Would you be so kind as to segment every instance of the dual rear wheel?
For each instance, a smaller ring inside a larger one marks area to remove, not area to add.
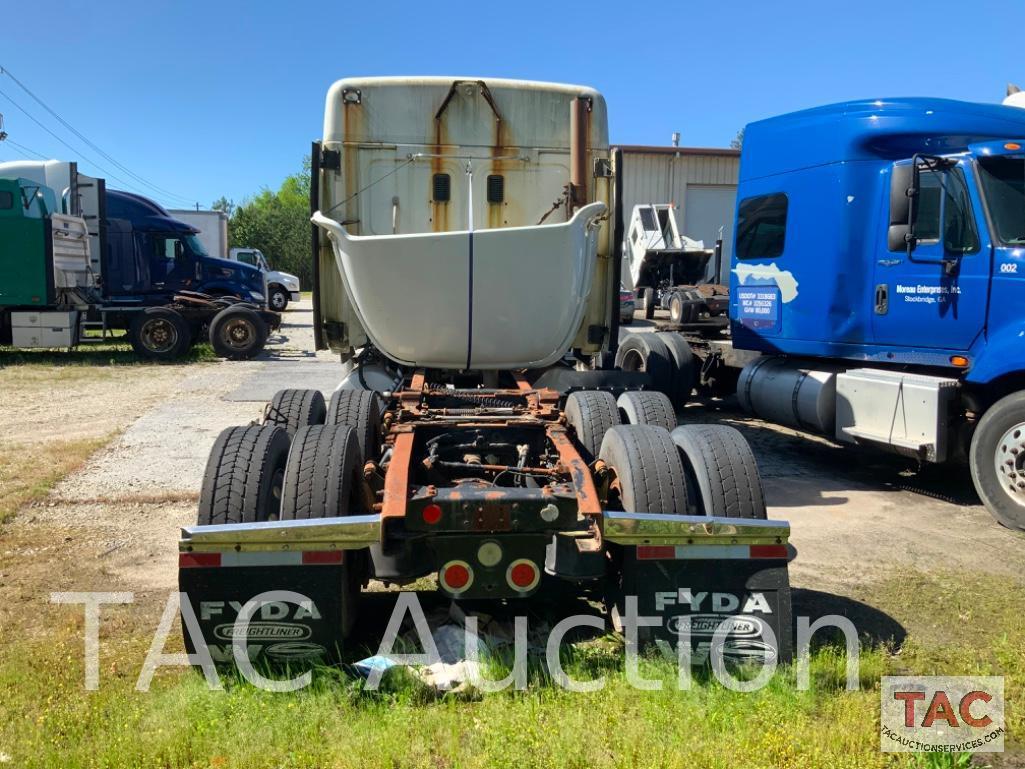
[[[151,307],[135,313],[128,329],[128,340],[136,353],[141,357],[158,361],[171,361],[183,357],[190,349],[194,340],[200,337],[201,324],[186,319],[183,314],[170,307]],[[231,360],[249,360],[263,349],[269,333],[266,323],[252,307],[239,304],[227,305],[210,319],[209,340],[218,356]]]
[[[624,371],[648,373],[651,389],[666,394],[675,406],[681,406],[688,401],[698,378],[698,368],[696,360],[686,340],[676,332],[656,332],[652,333],[629,334],[621,341],[616,354],[616,366]]]
[[[766,510],[760,478],[752,449],[741,433],[732,427],[721,425],[677,425],[672,405],[663,393],[648,391],[626,392],[617,399],[609,392],[585,391],[570,394],[566,406],[567,420],[586,459],[600,459],[616,472],[612,503],[627,511],[758,519],[766,519]]]
[[[320,391],[293,389],[278,392],[266,408],[264,424],[227,428],[217,438],[209,458],[201,492],[198,525],[252,523],[276,520],[306,520],[349,515],[364,508],[362,474],[364,457],[377,457],[380,431],[380,411],[378,397],[370,391],[336,391],[328,408]],[[343,637],[349,634],[356,617],[360,588],[369,575],[369,561],[364,551],[346,551],[343,592]]]

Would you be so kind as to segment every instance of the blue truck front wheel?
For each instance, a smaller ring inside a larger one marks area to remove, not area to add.
[[[998,521],[1007,528],[1025,530],[1025,392],[1015,392],[999,400],[984,413],[973,435],[970,452],[970,466],[973,483],[982,501]]]

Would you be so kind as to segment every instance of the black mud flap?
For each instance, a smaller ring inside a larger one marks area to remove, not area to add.
[[[721,628],[723,657],[726,662],[785,663],[793,659],[793,644],[790,588],[784,547],[766,546],[765,557],[750,557],[757,548],[721,546],[641,546],[622,546],[621,581],[613,598],[613,615],[618,628],[627,614],[627,597],[636,596],[638,616],[660,618],[658,625],[638,627],[638,638],[642,646],[656,644],[675,656],[678,640],[682,638],[689,618],[691,657],[693,666],[703,666],[708,662],[715,631]],[[739,557],[731,551],[743,549]]]
[[[251,616],[245,637],[248,657],[256,665],[278,666],[301,662],[338,662],[347,625],[349,609],[344,587],[347,583],[347,567],[337,561],[296,565],[213,565],[220,560],[243,556],[275,556],[271,553],[182,553],[180,557],[179,588],[182,593],[182,622],[186,648],[191,655],[199,644],[205,644],[213,661],[218,664],[230,664],[234,661],[232,639],[242,636],[242,624],[235,624],[244,605],[259,597],[259,604]],[[201,637],[193,638],[185,605],[187,599]],[[289,591],[293,596],[262,595],[273,591]],[[338,552],[324,555],[339,556]]]

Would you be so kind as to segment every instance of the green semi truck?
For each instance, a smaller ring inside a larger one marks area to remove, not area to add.
[[[72,348],[89,341],[108,341],[123,331],[138,355],[157,360],[173,360],[185,354],[198,341],[208,337],[218,355],[233,359],[249,359],[261,351],[270,330],[278,327],[281,317],[256,303],[264,300],[262,276],[254,269],[209,257],[190,246],[194,229],[169,217],[158,205],[138,196],[106,190],[103,180],[79,175],[75,164],[50,161],[39,164],[0,164],[0,335],[0,345],[22,348]],[[224,289],[215,295],[210,286]]]

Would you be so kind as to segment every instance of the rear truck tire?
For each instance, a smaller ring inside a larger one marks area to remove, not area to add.
[[[192,341],[192,330],[186,320],[177,311],[164,307],[152,307],[136,313],[132,319],[128,334],[130,343],[133,349],[140,357],[160,361],[170,361],[182,357],[190,348]]]
[[[668,431],[652,425],[619,425],[607,430],[597,456],[615,471],[622,509],[627,512],[677,514],[686,514],[688,510],[686,479],[679,453]]]
[[[284,287],[275,284],[269,288],[268,301],[270,309],[276,312],[284,312],[288,305],[289,301],[289,293]]]
[[[621,424],[621,418],[616,399],[611,393],[604,391],[579,391],[570,394],[567,399],[565,409],[567,424],[573,429],[578,444],[584,451],[584,459],[589,462],[597,457],[605,435],[610,428]]]
[[[294,437],[285,468],[282,495],[281,520],[301,520],[343,516],[358,508],[360,483],[363,461],[355,429],[348,425],[325,425],[307,425],[299,429]]]
[[[326,424],[301,427],[297,433],[288,456],[284,479],[281,512],[282,520],[303,520],[344,516],[360,512],[363,459],[354,427]],[[369,575],[369,552],[348,550],[344,554],[344,568],[341,589],[341,640],[348,637],[357,618],[361,587]]]
[[[231,427],[223,430],[216,440],[209,456],[203,480],[199,504],[198,525],[212,525],[262,522],[277,519],[280,514],[282,487],[290,443],[287,431],[276,425],[251,425],[242,427]]]
[[[285,428],[290,436],[294,436],[298,429],[303,426],[323,424],[326,416],[326,402],[320,390],[304,389],[286,389],[277,392],[265,408],[264,417],[264,424],[276,424]]]
[[[209,336],[210,342],[218,356],[231,360],[247,360],[253,358],[262,351],[269,333],[266,323],[253,308],[236,304],[219,311],[211,322]]]
[[[637,425],[652,425],[672,430],[678,425],[673,405],[664,393],[653,391],[625,391],[617,400],[617,405],[624,424]]]
[[[653,333],[644,333],[640,334],[629,334],[621,341],[616,354],[615,366],[625,371],[640,371],[648,374],[650,389],[666,393],[672,399],[674,394],[673,367],[671,355],[663,340]]]
[[[678,292],[674,292],[669,299],[669,312],[671,323],[680,324],[684,322],[684,302],[683,298]]]
[[[644,318],[650,320],[654,318],[655,302],[655,293],[652,287],[643,288],[641,293],[643,305]]]
[[[1025,530],[1025,392],[1015,392],[999,400],[984,413],[973,434],[969,455],[970,472],[975,489],[987,509],[999,523],[1010,529]]]
[[[675,406],[682,406],[689,400],[693,390],[697,383],[699,370],[698,363],[688,343],[678,332],[656,332],[655,336],[664,343],[669,353],[669,360],[671,364],[670,387],[667,393]]]
[[[380,452],[382,415],[380,400],[376,392],[371,390],[341,389],[332,395],[325,419],[325,425],[350,425],[354,430],[364,461],[377,460]]]
[[[746,519],[766,520],[767,516],[760,476],[752,449],[741,433],[732,427],[720,425],[682,425],[672,431],[671,438],[678,450],[688,481],[688,490],[697,515]]]

